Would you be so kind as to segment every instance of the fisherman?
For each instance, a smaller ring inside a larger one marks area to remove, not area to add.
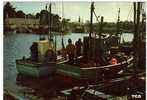
[[[34,61],[38,61],[38,55],[37,44],[35,43],[34,42],[30,48],[31,52],[31,60]]]
[[[73,64],[74,63],[75,51],[75,46],[76,45],[72,44],[72,40],[70,39],[68,39],[68,45],[66,47],[66,52],[69,57],[69,63]]]
[[[76,57],[77,57],[81,56],[81,52],[83,44],[81,41],[81,39],[80,37],[76,43],[75,42],[76,48]]]

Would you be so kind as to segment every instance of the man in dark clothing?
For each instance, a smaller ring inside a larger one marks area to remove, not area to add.
[[[38,52],[37,43],[32,43],[34,44],[30,47],[31,53],[31,60],[34,61],[38,61]]]
[[[76,47],[76,57],[81,56],[81,52],[83,44],[81,41],[80,37],[79,40],[75,43]]]
[[[66,47],[66,53],[68,54],[69,58],[69,63],[73,64],[74,63],[75,51],[75,47],[73,43],[72,45],[72,40],[70,38],[68,41],[68,45]]]

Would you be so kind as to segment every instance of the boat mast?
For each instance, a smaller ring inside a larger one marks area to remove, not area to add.
[[[117,27],[117,35],[120,31],[120,7],[118,13],[118,14]]]
[[[133,42],[134,52],[134,68],[135,66],[134,70],[135,68],[135,72],[138,65],[139,57],[138,59],[138,55],[139,47],[138,49],[139,45],[139,37],[140,33],[139,35],[139,30],[140,16],[140,10],[141,4],[139,1],[137,4],[137,16],[136,13],[136,3],[134,3],[134,38]]]
[[[145,29],[146,17],[146,11],[145,13],[143,6],[143,2],[141,6],[143,7],[141,7],[142,13],[142,19],[141,28],[142,26],[141,34],[142,32],[141,36],[141,40],[145,40],[144,39],[145,34],[142,33],[145,33]]]
[[[93,16],[94,6],[94,2],[92,2],[91,5],[91,10],[90,23],[90,31],[89,36],[91,40],[91,35],[93,32]]]
[[[49,6],[50,17],[50,24],[49,22],[50,26],[49,28],[50,32],[49,35],[49,39],[51,39],[51,30],[52,32],[51,27],[52,23],[51,22],[52,22],[51,9],[51,2]]]
[[[105,17],[101,16],[100,28],[99,33],[99,39],[101,40],[102,35],[100,34],[102,34],[103,26],[103,22],[104,18]]]
[[[91,12],[90,17],[90,27],[89,40],[89,57],[88,57],[89,59],[92,55],[92,41],[91,40],[92,36],[91,36],[93,32],[93,18],[94,6],[94,2],[91,3],[91,7],[90,14]]]
[[[65,49],[63,37],[64,29],[63,21],[64,17],[64,9],[63,0],[62,3],[62,22],[61,26],[62,24],[61,29],[62,42],[62,49]]]

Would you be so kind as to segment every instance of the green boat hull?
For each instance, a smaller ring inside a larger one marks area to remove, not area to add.
[[[125,68],[133,62],[133,57],[129,58],[128,60],[120,62],[120,63],[113,65],[109,65],[96,67],[92,67],[92,66],[88,68],[81,68],[78,66],[74,65],[70,65],[66,63],[59,64],[57,65],[56,74],[60,76],[61,75],[65,77],[70,77],[74,79],[83,80],[91,80],[95,79],[100,78],[105,74],[106,76],[109,72],[111,74],[116,73],[123,69],[124,68]]]
[[[65,64],[66,65],[63,64],[62,66],[62,64],[58,66],[56,70],[56,74],[61,74],[65,75],[78,79],[92,79],[98,77],[101,73],[102,75],[103,70],[94,69],[84,70],[76,66]]]
[[[56,64],[49,64],[51,65],[47,64],[42,64],[34,63],[30,63],[23,61],[18,62],[16,63],[16,67],[18,72],[25,75],[29,75],[34,77],[38,77],[47,76],[54,74],[56,70]]]

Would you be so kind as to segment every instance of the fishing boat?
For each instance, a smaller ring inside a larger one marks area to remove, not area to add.
[[[31,57],[27,58],[23,57],[22,59],[17,59],[16,62],[16,67],[18,72],[22,74],[25,74],[37,77],[44,76],[46,76],[53,73],[54,71],[55,73],[56,59],[56,55],[53,49],[52,44],[53,46],[53,41],[45,40],[39,40],[41,41],[34,42],[31,47]]]
[[[115,59],[116,59],[120,60],[116,62],[118,63],[113,64],[107,63],[109,64],[103,65],[101,65],[96,62],[92,61],[83,61],[85,60],[84,56],[82,59],[82,57],[77,60],[79,61],[74,64],[69,64],[68,61],[64,62],[57,63],[56,76],[58,78],[71,84],[77,85],[81,85],[86,84],[86,82],[94,83],[97,79],[101,80],[102,78],[107,77],[113,77],[113,74],[115,78],[115,74],[124,69],[128,67],[127,66],[132,64],[133,58],[134,57],[126,56],[121,57],[122,55],[119,56],[119,54],[118,52],[117,57],[115,55]],[[111,59],[111,62],[115,62],[115,60]]]
[[[80,15],[79,18],[77,25],[73,31],[75,33],[84,33],[85,31],[84,27],[80,21]]]
[[[133,58],[130,54],[129,56],[128,53],[130,51],[126,51],[119,46],[118,43],[118,38],[112,38],[113,41],[111,47],[109,48],[107,48],[106,43],[106,39],[102,38],[101,33],[101,31],[100,32],[98,38],[95,33],[94,35],[92,32],[92,15],[94,11],[94,3],[92,3],[91,6],[91,17],[90,30],[89,37],[84,37],[83,42],[83,55],[79,57],[76,58],[72,64],[68,62],[68,60],[62,62],[58,62],[57,65],[56,73],[56,77],[71,84],[77,85],[81,85],[91,82],[89,83],[94,83],[97,79],[101,79],[104,77],[115,76],[116,73],[132,64]],[[101,22],[100,31],[101,29],[102,30],[103,17],[101,17]],[[96,37],[91,37],[94,36]]]
[[[34,77],[41,77],[50,75],[54,73],[55,73],[56,69],[56,61],[57,57],[56,54],[56,50],[55,41],[54,41],[52,36],[51,35],[51,31],[50,29],[50,33],[47,41],[45,38],[46,37],[40,37],[40,40],[37,41],[32,43],[32,44],[31,48],[30,46],[31,56],[27,58],[25,57],[24,57],[21,59],[17,59],[16,62],[16,66],[17,70],[20,74],[33,76]],[[51,3],[50,5],[50,11],[51,9]]]

